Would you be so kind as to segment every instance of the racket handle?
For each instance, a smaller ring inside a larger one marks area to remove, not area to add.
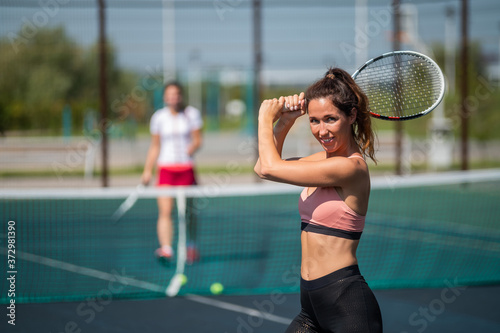
[[[301,100],[302,104],[301,108],[300,106],[300,109],[298,105],[297,108],[293,110],[289,107],[289,104],[284,103],[286,104],[283,105],[282,112],[298,111],[305,106],[305,100]]]
[[[290,109],[289,106],[285,105],[284,105],[282,109],[282,112],[288,112],[299,111],[300,109],[298,108],[295,110]]]

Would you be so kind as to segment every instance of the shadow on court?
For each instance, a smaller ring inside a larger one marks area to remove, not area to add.
[[[17,304],[16,309],[16,326],[9,325],[4,315],[1,332],[43,332],[52,333],[69,332],[73,333],[84,332],[232,332],[240,333],[267,332],[282,332],[286,329],[287,323],[299,312],[299,296],[295,294],[272,294],[248,296],[213,296],[207,297],[191,296],[161,299],[139,300],[88,299],[82,302],[27,304]],[[459,288],[450,286],[449,288],[425,289],[374,290],[381,307],[384,320],[384,331],[397,333],[410,332],[426,333],[439,332],[478,332],[487,333],[500,332],[500,319],[498,310],[500,303],[500,286],[474,287]]]

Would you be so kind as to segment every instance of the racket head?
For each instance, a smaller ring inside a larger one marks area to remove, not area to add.
[[[413,119],[426,115],[436,108],[443,99],[445,91],[445,82],[443,73],[435,61],[423,54],[412,51],[393,51],[381,55],[368,61],[351,76],[367,97],[371,116],[381,119],[398,121]]]

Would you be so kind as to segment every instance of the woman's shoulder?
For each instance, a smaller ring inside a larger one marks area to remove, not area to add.
[[[184,112],[187,115],[201,115],[201,111],[195,107],[189,105],[185,107]]]
[[[158,109],[152,114],[150,121],[153,123],[158,122],[163,120],[161,119],[166,119],[164,118],[169,116],[168,115],[167,109],[165,106],[164,108]]]
[[[326,158],[326,153],[325,151],[321,151],[319,152],[318,152],[308,156],[299,158],[298,159],[302,161],[318,161],[325,160]]]
[[[359,154],[355,154],[348,156],[335,156],[327,158],[324,163],[326,163],[326,169],[333,174],[332,178],[337,180],[338,184],[333,184],[336,186],[345,187],[349,187],[353,186],[356,187],[369,182],[369,178],[370,178],[368,166],[364,158]]]
[[[153,113],[151,117],[154,118],[152,117],[156,118],[168,115],[169,114],[167,106],[162,108],[158,109]]]

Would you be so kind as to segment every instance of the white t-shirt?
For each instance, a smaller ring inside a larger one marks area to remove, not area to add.
[[[191,106],[187,106],[184,111],[176,114],[172,114],[169,108],[165,107],[156,111],[151,118],[150,125],[150,133],[154,135],[160,135],[160,151],[157,163],[158,166],[182,164],[193,164],[192,157],[188,155],[187,151],[191,141],[191,132],[199,129],[203,126],[203,121],[199,110]]]

